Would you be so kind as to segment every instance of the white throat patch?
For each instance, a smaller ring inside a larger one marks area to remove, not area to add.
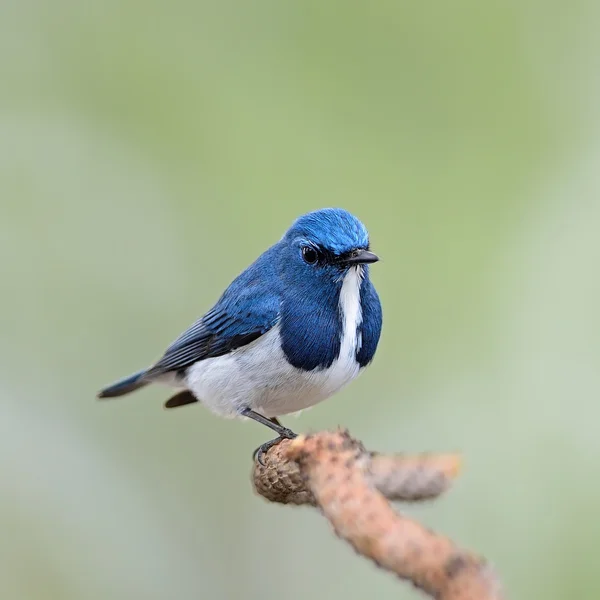
[[[342,316],[342,334],[339,360],[342,361],[349,359],[355,360],[356,351],[359,351],[362,345],[362,337],[358,331],[358,328],[362,322],[362,311],[360,299],[360,291],[363,275],[363,267],[359,265],[350,268],[344,278],[340,294],[339,302],[339,306]]]

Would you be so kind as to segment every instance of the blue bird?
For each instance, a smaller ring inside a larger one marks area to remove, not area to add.
[[[266,251],[233,281],[213,307],[170,345],[157,363],[102,390],[97,397],[110,398],[125,395],[151,383],[161,383],[180,390],[164,404],[171,408],[199,402],[216,414],[226,417],[247,417],[265,425],[277,433],[278,437],[260,446],[255,452],[261,462],[265,452],[282,438],[293,438],[296,434],[279,423],[278,417],[299,411],[325,400],[357,376],[373,359],[381,333],[382,311],[378,295],[369,277],[369,264],[379,260],[370,250],[367,230],[357,218],[343,209],[329,208],[312,212],[298,218],[280,240]]]

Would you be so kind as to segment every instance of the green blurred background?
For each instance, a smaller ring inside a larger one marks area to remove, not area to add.
[[[160,407],[168,392],[155,388],[115,403],[96,403],[97,388],[152,361],[175,336],[214,302],[224,287],[302,213],[324,206],[343,206],[358,215],[370,230],[372,247],[385,259],[371,270],[384,306],[384,332],[375,363],[361,378],[330,401],[285,423],[300,431],[345,425],[371,448],[386,451],[459,450],[465,457],[465,472],[446,499],[407,512],[492,560],[512,598],[598,598],[599,503],[600,199],[600,4],[592,1],[416,2],[188,2],[3,0],[0,10],[0,273],[2,282],[0,356],[0,595],[3,600],[273,599],[421,597],[338,542],[316,511],[269,505],[253,495],[249,484],[250,452],[267,434],[258,424],[220,420],[198,406],[167,413]]]

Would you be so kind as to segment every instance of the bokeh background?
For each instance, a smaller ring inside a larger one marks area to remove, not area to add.
[[[361,378],[330,401],[286,422],[300,431],[345,425],[371,448],[386,451],[459,450],[465,457],[465,471],[452,492],[438,502],[406,511],[466,546],[486,555],[500,573],[510,598],[599,598],[598,555],[600,487],[599,265],[600,257],[600,4],[591,0],[411,3],[401,2],[196,2],[3,0],[0,10],[0,532],[0,597],[7,600],[81,600],[375,598],[418,598],[419,594],[362,560],[334,537],[316,511],[267,505],[249,487],[250,453],[267,435],[256,423],[222,421],[196,406],[167,413],[161,408],[167,392],[154,388],[114,403],[95,402],[97,388],[153,360],[176,335],[213,304],[223,288],[302,213],[324,206],[343,206],[362,218],[383,261],[371,269],[384,306],[384,332],[375,363]]]

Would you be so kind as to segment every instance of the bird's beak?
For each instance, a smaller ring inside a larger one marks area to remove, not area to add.
[[[367,250],[361,249],[357,249],[344,259],[345,263],[350,265],[365,264],[375,263],[375,262],[379,261],[379,257],[375,254]]]

